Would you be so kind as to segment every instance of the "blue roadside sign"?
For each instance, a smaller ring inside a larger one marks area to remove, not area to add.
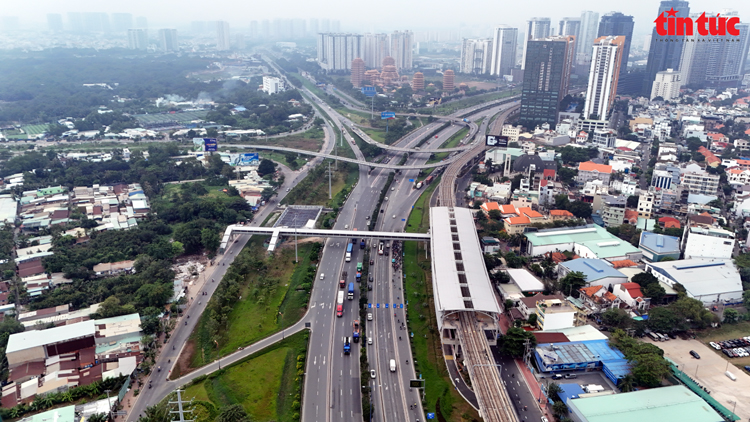
[[[395,112],[384,111],[382,112],[381,113],[381,119],[395,119]]]
[[[426,416],[427,419],[435,419],[435,413],[427,413]]]
[[[361,90],[362,94],[369,98],[373,97],[376,95],[376,91],[375,87],[371,86],[365,86],[361,88]]]

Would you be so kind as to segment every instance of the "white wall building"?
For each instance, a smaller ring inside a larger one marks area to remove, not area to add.
[[[685,259],[700,258],[712,258],[727,259],[731,258],[734,250],[736,241],[734,233],[726,230],[715,228],[708,229],[697,227],[687,227],[683,239],[683,249]]]
[[[622,60],[627,66],[627,57],[622,58],[623,50],[625,43],[625,36],[601,36],[594,41],[593,52],[589,74],[589,78],[583,115],[585,119],[603,120],[607,119],[615,98]]]
[[[687,296],[701,301],[707,306],[718,303],[733,303],[742,301],[742,285],[740,274],[731,259],[687,259],[686,260],[646,263],[646,272],[650,273],[670,287],[680,284],[685,288]]]
[[[490,72],[492,60],[492,50],[493,52],[492,39],[464,39],[461,52],[461,72],[469,74],[486,74]]]
[[[668,69],[664,71],[657,72],[655,79],[652,85],[650,100],[652,100],[657,97],[661,97],[666,101],[670,101],[679,97],[680,79],[680,73],[672,69]]]
[[[274,77],[264,76],[263,79],[263,91],[269,94],[275,94],[281,92],[285,90],[284,82],[278,77]]]
[[[390,55],[394,58],[397,71],[400,71],[404,69],[412,69],[413,65],[413,32],[406,30],[408,31],[394,31],[390,36]]]
[[[217,42],[216,46],[217,50],[222,51],[226,51],[231,48],[230,33],[230,27],[228,22],[224,21],[216,21],[216,30]]]
[[[516,59],[518,32],[518,28],[512,28],[506,25],[498,25],[494,30],[493,38],[491,47],[491,59],[490,74],[500,76],[509,75],[516,64]]]
[[[690,193],[712,195],[716,194],[719,186],[720,175],[713,175],[708,173],[704,170],[698,171],[685,171],[680,174],[680,182],[682,186],[688,189]]]
[[[352,61],[356,58],[362,58],[364,53],[364,36],[359,34],[337,33],[319,33],[317,43],[317,59],[320,66],[327,72],[344,72],[350,70]]]

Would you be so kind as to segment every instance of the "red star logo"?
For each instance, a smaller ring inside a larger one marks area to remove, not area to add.
[[[676,17],[676,13],[679,11],[675,11],[672,7],[669,11],[666,11],[668,17],[671,16],[672,16]]]

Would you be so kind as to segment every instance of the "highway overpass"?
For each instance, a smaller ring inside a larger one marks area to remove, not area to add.
[[[220,253],[223,253],[234,238],[242,234],[270,235],[271,239],[269,243],[269,252],[273,251],[280,236],[291,236],[314,237],[337,238],[347,239],[349,238],[394,240],[407,241],[430,241],[430,233],[414,233],[375,231],[333,230],[299,228],[279,227],[255,227],[244,225],[230,225],[226,229],[220,245]]]

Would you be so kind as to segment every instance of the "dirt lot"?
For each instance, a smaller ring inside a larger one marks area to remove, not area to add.
[[[742,420],[750,419],[750,403],[747,399],[750,388],[750,374],[733,366],[729,360],[724,358],[724,354],[719,354],[713,349],[698,340],[689,340],[675,339],[664,342],[654,342],[647,340],[664,350],[666,356],[675,362],[681,370],[710,390],[713,397],[731,411],[737,402],[735,412]],[[728,369],[738,379],[734,382],[724,374]],[[702,359],[695,359],[689,354],[689,350],[694,350],[700,355]]]

